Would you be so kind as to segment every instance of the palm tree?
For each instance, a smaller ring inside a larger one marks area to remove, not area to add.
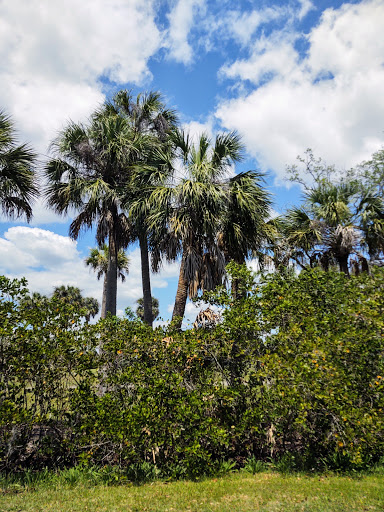
[[[384,253],[384,202],[381,191],[368,186],[369,187],[364,188],[360,199],[359,208],[359,227],[362,231],[364,244],[372,261],[381,258]]]
[[[83,299],[83,303],[82,307],[86,309],[85,319],[87,323],[89,322],[91,317],[93,318],[98,314],[99,310],[99,305],[98,300],[92,297],[87,297]]]
[[[190,143],[189,136],[182,131],[176,129],[172,136],[172,141],[183,165],[183,177],[176,183],[155,188],[151,198],[152,204],[158,207],[150,217],[150,225],[165,233],[165,225],[169,232],[164,238],[163,248],[168,258],[173,259],[177,253],[181,253],[181,261],[178,285],[172,319],[179,329],[184,315],[187,297],[195,297],[199,289],[209,290],[221,283],[225,272],[225,258],[219,246],[217,238],[221,217],[228,202],[228,172],[232,164],[241,159],[243,147],[237,134],[233,133],[218,135],[213,146],[206,133],[200,136],[196,145]]]
[[[31,201],[38,196],[38,191],[34,169],[36,156],[27,144],[17,145],[15,131],[12,123],[10,119],[4,112],[0,111],[0,207],[4,215],[11,218],[19,217],[24,214],[28,222],[31,220],[32,214]]]
[[[101,315],[103,319],[108,312],[116,315],[117,271],[117,257],[119,250],[126,247],[132,240],[131,226],[127,216],[122,208],[122,200],[132,178],[134,164],[144,157],[149,145],[148,137],[134,132],[126,119],[109,112],[108,103],[92,115],[88,126],[71,122],[51,145],[56,157],[46,165],[46,175],[48,182],[46,193],[48,205],[58,213],[64,215],[73,209],[78,212],[70,226],[69,235],[76,240],[82,231],[89,229],[96,225],[96,239],[99,247],[108,239],[108,266],[106,274],[105,303]]]
[[[168,178],[171,171],[171,166],[167,164],[169,144],[167,135],[170,129],[175,127],[177,122],[177,116],[174,110],[166,108],[163,98],[159,92],[151,92],[144,94],[139,94],[135,100],[128,90],[121,90],[114,98],[112,102],[108,104],[108,110],[128,122],[134,134],[150,136],[152,141],[151,148],[137,160],[134,175],[129,187],[127,187],[123,203],[125,208],[129,213],[132,238],[138,240],[140,249],[143,296],[144,320],[148,325],[152,325],[153,320],[149,257],[149,250],[156,250],[158,241],[151,243],[149,240],[150,234],[148,229],[147,218],[150,212],[150,206],[148,202],[148,198],[155,187],[162,183]],[[156,271],[156,263],[152,267]]]
[[[89,256],[85,260],[85,264],[93,269],[97,274],[98,281],[103,275],[104,277],[102,303],[102,311],[105,310],[106,296],[106,275],[108,270],[109,254],[109,247],[104,243],[100,248],[91,248]],[[123,282],[125,281],[126,275],[129,271],[129,259],[124,250],[120,249],[117,255],[117,271],[118,277]]]
[[[63,285],[55,287],[52,296],[53,299],[58,299],[67,304],[81,308],[85,310],[85,315],[86,322],[89,322],[90,318],[94,317],[98,314],[99,310],[99,305],[97,300],[91,297],[83,297],[79,288],[70,285],[66,286]]]
[[[378,254],[384,247],[384,204],[381,198],[368,191],[363,191],[359,183],[353,180],[334,183],[324,180],[313,188],[306,191],[304,207],[291,209],[281,220],[282,234],[290,254],[303,268],[307,265],[312,266],[319,264],[327,270],[332,263],[337,265],[340,271],[349,276],[349,259],[352,253],[356,253],[362,258],[361,252],[366,247],[370,255]]]
[[[143,322],[144,320],[144,302],[143,298],[141,298],[136,301],[138,305],[138,306],[136,310],[136,314]],[[156,297],[152,297],[152,315],[153,321],[158,317],[159,313],[159,301]]]
[[[34,292],[30,295],[25,295],[20,301],[20,305],[29,310],[32,310],[36,308],[46,308],[48,303],[49,299],[48,297],[43,295],[38,292]]]
[[[238,174],[229,180],[227,203],[221,219],[218,238],[220,248],[224,254],[226,263],[233,261],[239,264],[244,264],[247,258],[251,256],[258,256],[261,262],[263,257],[261,250],[266,241],[270,241],[276,232],[273,223],[269,222],[271,202],[270,194],[263,187],[263,174],[256,171],[249,171]],[[238,295],[239,283],[237,279],[232,280],[232,291],[235,299]]]

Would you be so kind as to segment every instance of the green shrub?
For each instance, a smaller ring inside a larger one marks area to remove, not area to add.
[[[253,456],[246,460],[243,470],[247,472],[252,474],[256,474],[265,471],[266,467],[267,467],[265,462],[257,459]]]
[[[163,477],[194,477],[244,466],[247,471],[256,472],[262,469],[262,461],[274,460],[281,471],[296,469],[358,469],[374,465],[384,453],[383,397],[384,273],[382,269],[348,279],[343,274],[314,270],[295,275],[271,275],[257,278],[244,268],[233,265],[230,270],[240,286],[236,299],[224,288],[203,297],[222,309],[222,321],[216,328],[181,331],[153,330],[141,322],[111,317],[88,326],[73,307],[51,300],[44,309],[26,307],[21,300],[27,291],[25,282],[0,278],[0,470],[59,468],[81,465],[92,469],[94,476],[113,483],[128,479],[141,480]],[[67,478],[77,480],[75,469]],[[104,467],[118,468],[109,473]]]

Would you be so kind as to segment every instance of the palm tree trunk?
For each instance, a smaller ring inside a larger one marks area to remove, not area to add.
[[[150,274],[149,263],[148,246],[147,237],[145,231],[143,230],[139,237],[139,241],[141,256],[141,270],[142,278],[143,298],[144,318],[144,322],[152,327],[153,322],[152,307],[152,298],[151,291]]]
[[[106,274],[104,274],[103,285],[102,303],[101,310],[101,318],[105,318],[106,316],[106,297],[107,291],[106,293],[107,287],[107,278]]]
[[[182,322],[184,316],[188,293],[188,283],[184,275],[185,260],[183,255],[181,262],[179,278],[178,285],[172,319],[175,323],[174,324],[175,328],[180,329]]]
[[[109,245],[108,264],[108,268],[105,277],[104,288],[103,292],[105,292],[105,301],[103,295],[103,303],[104,311],[102,308],[101,318],[105,318],[108,312],[112,314],[112,315],[116,315],[117,289],[117,249],[114,234],[110,232],[109,237]]]
[[[342,255],[338,255],[337,258],[336,258],[339,265],[339,268],[340,272],[344,272],[345,275],[349,276],[349,272],[348,263],[349,254],[340,254]]]
[[[245,298],[245,292],[242,286],[240,286],[244,283],[242,283],[240,278],[238,277],[233,277],[232,279],[231,288],[232,296],[234,300]],[[245,259],[238,259],[236,260],[230,259],[230,261],[236,261],[234,262],[240,265],[246,264],[245,263]],[[240,290],[241,287],[241,292]]]
[[[237,278],[232,278],[231,289],[233,301],[234,300],[236,301],[239,297],[239,279]]]

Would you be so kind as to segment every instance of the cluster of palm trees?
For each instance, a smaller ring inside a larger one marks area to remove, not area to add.
[[[164,259],[172,262],[180,256],[181,264],[179,282],[173,315],[176,325],[181,325],[188,296],[193,297],[201,289],[211,289],[224,280],[226,263],[231,260],[243,262],[260,244],[267,234],[266,223],[269,216],[270,196],[263,188],[261,173],[249,172],[233,176],[233,165],[241,159],[244,148],[236,133],[218,134],[212,144],[207,135],[202,134],[195,143],[179,127],[176,112],[167,108],[161,94],[154,92],[133,97],[129,91],[123,90],[96,110],[86,125],[70,122],[51,144],[52,157],[44,166],[44,194],[49,208],[62,215],[76,212],[68,232],[76,240],[84,230],[95,228],[98,247],[86,261],[104,280],[101,316],[116,314],[117,278],[123,277],[128,268],[128,261],[121,261],[128,245],[137,241],[140,247],[143,296],[143,320],[151,326],[153,321],[150,270],[158,271]],[[2,164],[3,211],[8,215],[32,214],[30,202],[38,193],[33,166],[34,156],[28,147],[11,145],[14,153],[18,150],[17,169],[10,164]],[[15,195],[6,183],[6,172],[13,176],[13,181],[22,185]],[[1,126],[1,132],[5,134],[7,126]],[[3,115],[2,124],[10,121]],[[5,142],[1,141],[3,149],[7,149]]]
[[[302,267],[320,265],[326,268],[337,264],[342,272],[349,273],[350,254],[357,253],[360,261],[376,258],[384,252],[384,205],[377,186],[361,185],[355,178],[334,183],[327,174],[305,190],[305,201],[302,207],[289,210],[282,218],[271,220],[271,197],[264,187],[262,172],[251,171],[234,174],[234,167],[243,157],[244,147],[236,132],[218,134],[213,141],[204,133],[194,140],[180,128],[176,112],[168,108],[160,93],[152,92],[135,97],[124,89],[96,110],[86,125],[70,122],[51,145],[53,157],[44,165],[44,194],[48,207],[63,215],[76,212],[68,232],[76,240],[84,230],[95,228],[98,247],[92,250],[86,263],[104,278],[101,317],[116,313],[117,278],[124,279],[130,265],[124,250],[135,241],[140,246],[143,295],[142,314],[144,322],[152,326],[153,316],[150,271],[158,272],[163,261],[180,260],[180,272],[173,314],[175,326],[181,326],[188,297],[195,297],[199,290],[209,290],[224,282],[226,264],[232,261],[243,264],[250,256],[262,258],[269,254],[277,269],[295,262]],[[32,214],[31,201],[38,195],[35,167],[35,156],[29,147],[15,144],[13,126],[5,114],[0,113],[0,202],[4,214],[14,217],[25,214],[28,221]],[[231,283],[236,296],[237,281]]]
[[[83,315],[86,322],[89,322],[91,318],[95,317],[99,311],[99,305],[97,299],[90,297],[83,297],[80,288],[69,285],[55,286],[51,297],[46,296],[36,292],[29,295],[25,295],[20,301],[23,306],[30,309],[39,308],[48,308],[51,301],[51,299],[60,301],[65,304],[70,305],[83,312]]]
[[[257,250],[267,234],[266,223],[269,217],[270,195],[262,188],[262,177],[259,173],[249,172],[231,176],[232,166],[241,159],[244,147],[236,133],[218,134],[213,142],[203,133],[195,143],[178,127],[176,112],[167,108],[160,94],[154,92],[133,98],[129,91],[120,91],[111,101],[107,102],[93,114],[87,126],[70,123],[60,134],[51,146],[55,156],[45,167],[45,175],[48,184],[45,190],[48,206],[60,214],[66,214],[70,209],[78,212],[70,226],[70,236],[76,240],[82,231],[95,227],[97,244],[107,250],[108,260],[104,270],[104,291],[101,315],[116,314],[116,286],[118,274],[118,254],[133,242],[138,241],[140,248],[142,277],[144,321],[151,326],[153,319],[150,274],[150,262],[153,271],[158,271],[164,259],[171,261],[181,257],[180,275],[173,315],[176,326],[180,326],[184,314],[187,297],[193,297],[201,289],[212,289],[223,281],[225,274],[225,264],[232,259],[242,262],[253,250]]]
[[[334,266],[347,275],[352,271],[356,273],[369,270],[369,262],[379,262],[384,252],[384,204],[381,189],[383,176],[379,169],[368,179],[352,170],[346,176],[338,177],[332,176],[334,169],[323,165],[320,160],[316,160],[310,150],[307,150],[307,170],[313,179],[309,186],[302,178],[295,177],[304,187],[304,200],[302,206],[289,209],[279,220],[279,241],[275,240],[274,254],[276,266],[284,265],[291,259],[302,269],[319,266],[326,270]],[[380,154],[384,157],[384,150]]]

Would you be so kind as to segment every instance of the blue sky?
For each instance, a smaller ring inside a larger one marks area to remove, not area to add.
[[[277,212],[299,201],[300,191],[284,182],[285,168],[309,147],[319,156],[342,171],[361,162],[384,145],[384,37],[384,3],[380,0],[351,1],[309,0],[268,1],[188,0],[91,0],[76,1],[14,0],[0,3],[0,76],[1,108],[13,116],[21,141],[28,141],[38,153],[41,163],[47,158],[49,143],[69,119],[84,123],[93,110],[106,98],[123,87],[135,91],[161,90],[169,106],[178,109],[183,125],[194,134],[205,131],[214,136],[218,131],[236,130],[242,135],[248,157],[236,170],[261,169],[267,173],[267,186],[273,195]],[[29,226],[21,221],[9,222],[0,218],[0,272],[13,277],[27,276],[31,290],[49,294],[55,285],[68,284],[79,286],[85,294],[101,299],[101,284],[85,267],[83,261],[94,241],[93,232],[74,242],[67,237],[70,218],[58,218],[40,201],[35,205],[33,222]],[[159,298],[163,318],[169,317],[174,299],[178,273],[178,263],[165,266],[161,274],[152,277],[153,295]],[[139,249],[130,247],[131,270],[126,282],[118,287],[118,310],[130,306],[141,296]],[[197,313],[191,304],[186,310],[191,320]]]

